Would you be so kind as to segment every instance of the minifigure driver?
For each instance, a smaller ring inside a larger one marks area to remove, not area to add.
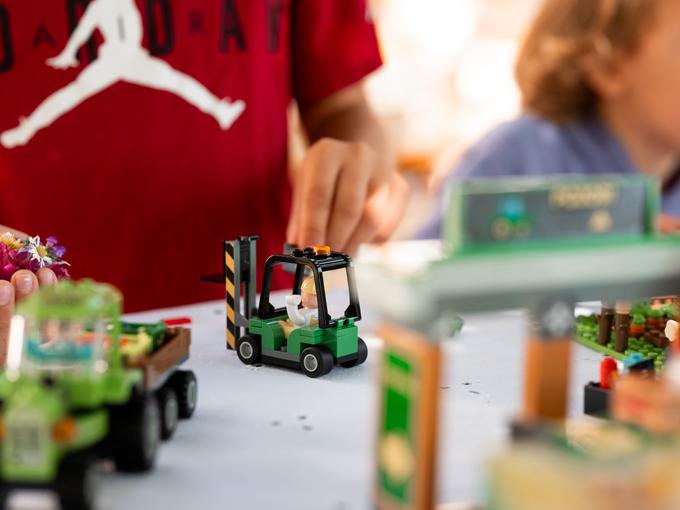
[[[301,288],[301,295],[292,295],[286,296],[285,303],[290,322],[296,328],[312,325],[318,321],[318,305],[314,278],[310,276],[303,281]],[[297,307],[302,303],[302,308]]]

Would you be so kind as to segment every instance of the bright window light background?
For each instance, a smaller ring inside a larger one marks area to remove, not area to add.
[[[515,116],[519,110],[519,94],[514,78],[514,65],[520,40],[541,0],[369,0],[368,15],[375,21],[384,61],[383,67],[366,80],[366,91],[371,105],[390,134],[399,158],[399,164],[412,186],[413,193],[402,221],[393,235],[395,239],[410,238],[430,216],[436,201],[427,189],[433,191],[466,149],[494,126]],[[293,167],[299,165],[306,145],[296,108],[291,108],[290,162]]]
[[[539,0],[370,0],[371,12],[377,26],[385,63],[384,67],[367,81],[369,100],[391,133],[397,145],[403,167],[435,174],[446,173],[463,150],[495,125],[516,115],[519,107],[519,96],[513,72],[518,45]]]

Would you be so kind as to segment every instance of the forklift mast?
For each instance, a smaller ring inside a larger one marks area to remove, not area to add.
[[[225,285],[226,299],[226,315],[227,349],[234,349],[236,341],[242,334],[241,328],[247,327],[249,319],[255,311],[256,307],[257,281],[256,247],[258,236],[248,236],[223,242],[223,273],[203,276],[200,280]],[[241,312],[242,296],[243,298],[243,313]]]

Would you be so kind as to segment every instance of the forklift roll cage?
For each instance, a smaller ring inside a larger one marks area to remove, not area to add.
[[[227,348],[234,349],[237,340],[243,335],[243,329],[249,330],[251,319],[269,320],[286,314],[286,309],[273,306],[270,301],[273,268],[280,265],[293,266],[294,277],[293,294],[300,295],[302,285],[307,269],[314,279],[318,306],[318,329],[327,329],[342,325],[347,321],[360,321],[361,314],[353,266],[350,256],[340,252],[333,252],[327,247],[295,249],[289,254],[269,256],[265,264],[259,306],[256,305],[257,284],[256,271],[256,250],[257,236],[247,236],[223,242],[223,273],[202,276],[200,280],[225,285],[226,295],[226,318]],[[328,311],[324,273],[344,268],[349,296],[349,304],[342,317],[332,318]],[[245,299],[242,306],[241,301],[242,294]]]
[[[223,274],[202,276],[201,280],[224,284],[226,296],[226,345],[228,349],[235,349],[240,360],[249,366],[260,362],[297,369],[313,378],[328,374],[336,364],[348,368],[364,363],[369,355],[366,344],[359,336],[355,322],[362,319],[353,265],[350,257],[341,252],[334,252],[326,246],[299,249],[289,246],[284,247],[285,254],[274,254],[265,261],[259,303],[256,304],[257,283],[256,272],[256,235],[223,242]],[[274,270],[277,266],[294,276],[292,295],[301,296],[310,276],[315,284],[317,321],[301,328],[295,328],[288,320],[288,306],[276,307],[271,302],[271,289]],[[327,275],[336,271],[344,277],[342,290],[350,300],[341,317],[332,317],[329,311],[326,285],[332,286],[336,282]],[[241,305],[242,294],[246,298]]]
[[[268,258],[265,265],[260,301],[257,315],[260,319],[267,320],[286,313],[286,307],[276,308],[270,302],[271,281],[274,267],[284,264],[290,264],[295,266],[295,276],[292,294],[300,295],[303,281],[306,275],[304,269],[309,269],[314,280],[316,290],[319,322],[318,326],[322,329],[335,327],[339,320],[353,319],[357,321],[361,319],[361,313],[356,286],[354,272],[350,257],[342,253],[335,252],[325,255],[316,254],[313,250],[308,249],[304,251],[298,249],[291,255],[273,255]],[[341,318],[332,318],[328,312],[326,293],[324,278],[324,272],[345,268],[349,295],[349,304]]]

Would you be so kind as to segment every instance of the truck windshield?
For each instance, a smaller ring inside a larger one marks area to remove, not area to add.
[[[20,369],[25,370],[35,370],[60,371],[70,370],[91,371],[97,370],[104,361],[104,343],[107,337],[107,330],[106,323],[101,320],[89,320],[49,318],[41,321],[26,321],[26,323]]]
[[[350,304],[350,298],[349,285],[346,268],[340,268],[323,272],[324,284],[326,292],[326,296],[328,312],[332,319],[336,320],[344,317],[345,312]]]

